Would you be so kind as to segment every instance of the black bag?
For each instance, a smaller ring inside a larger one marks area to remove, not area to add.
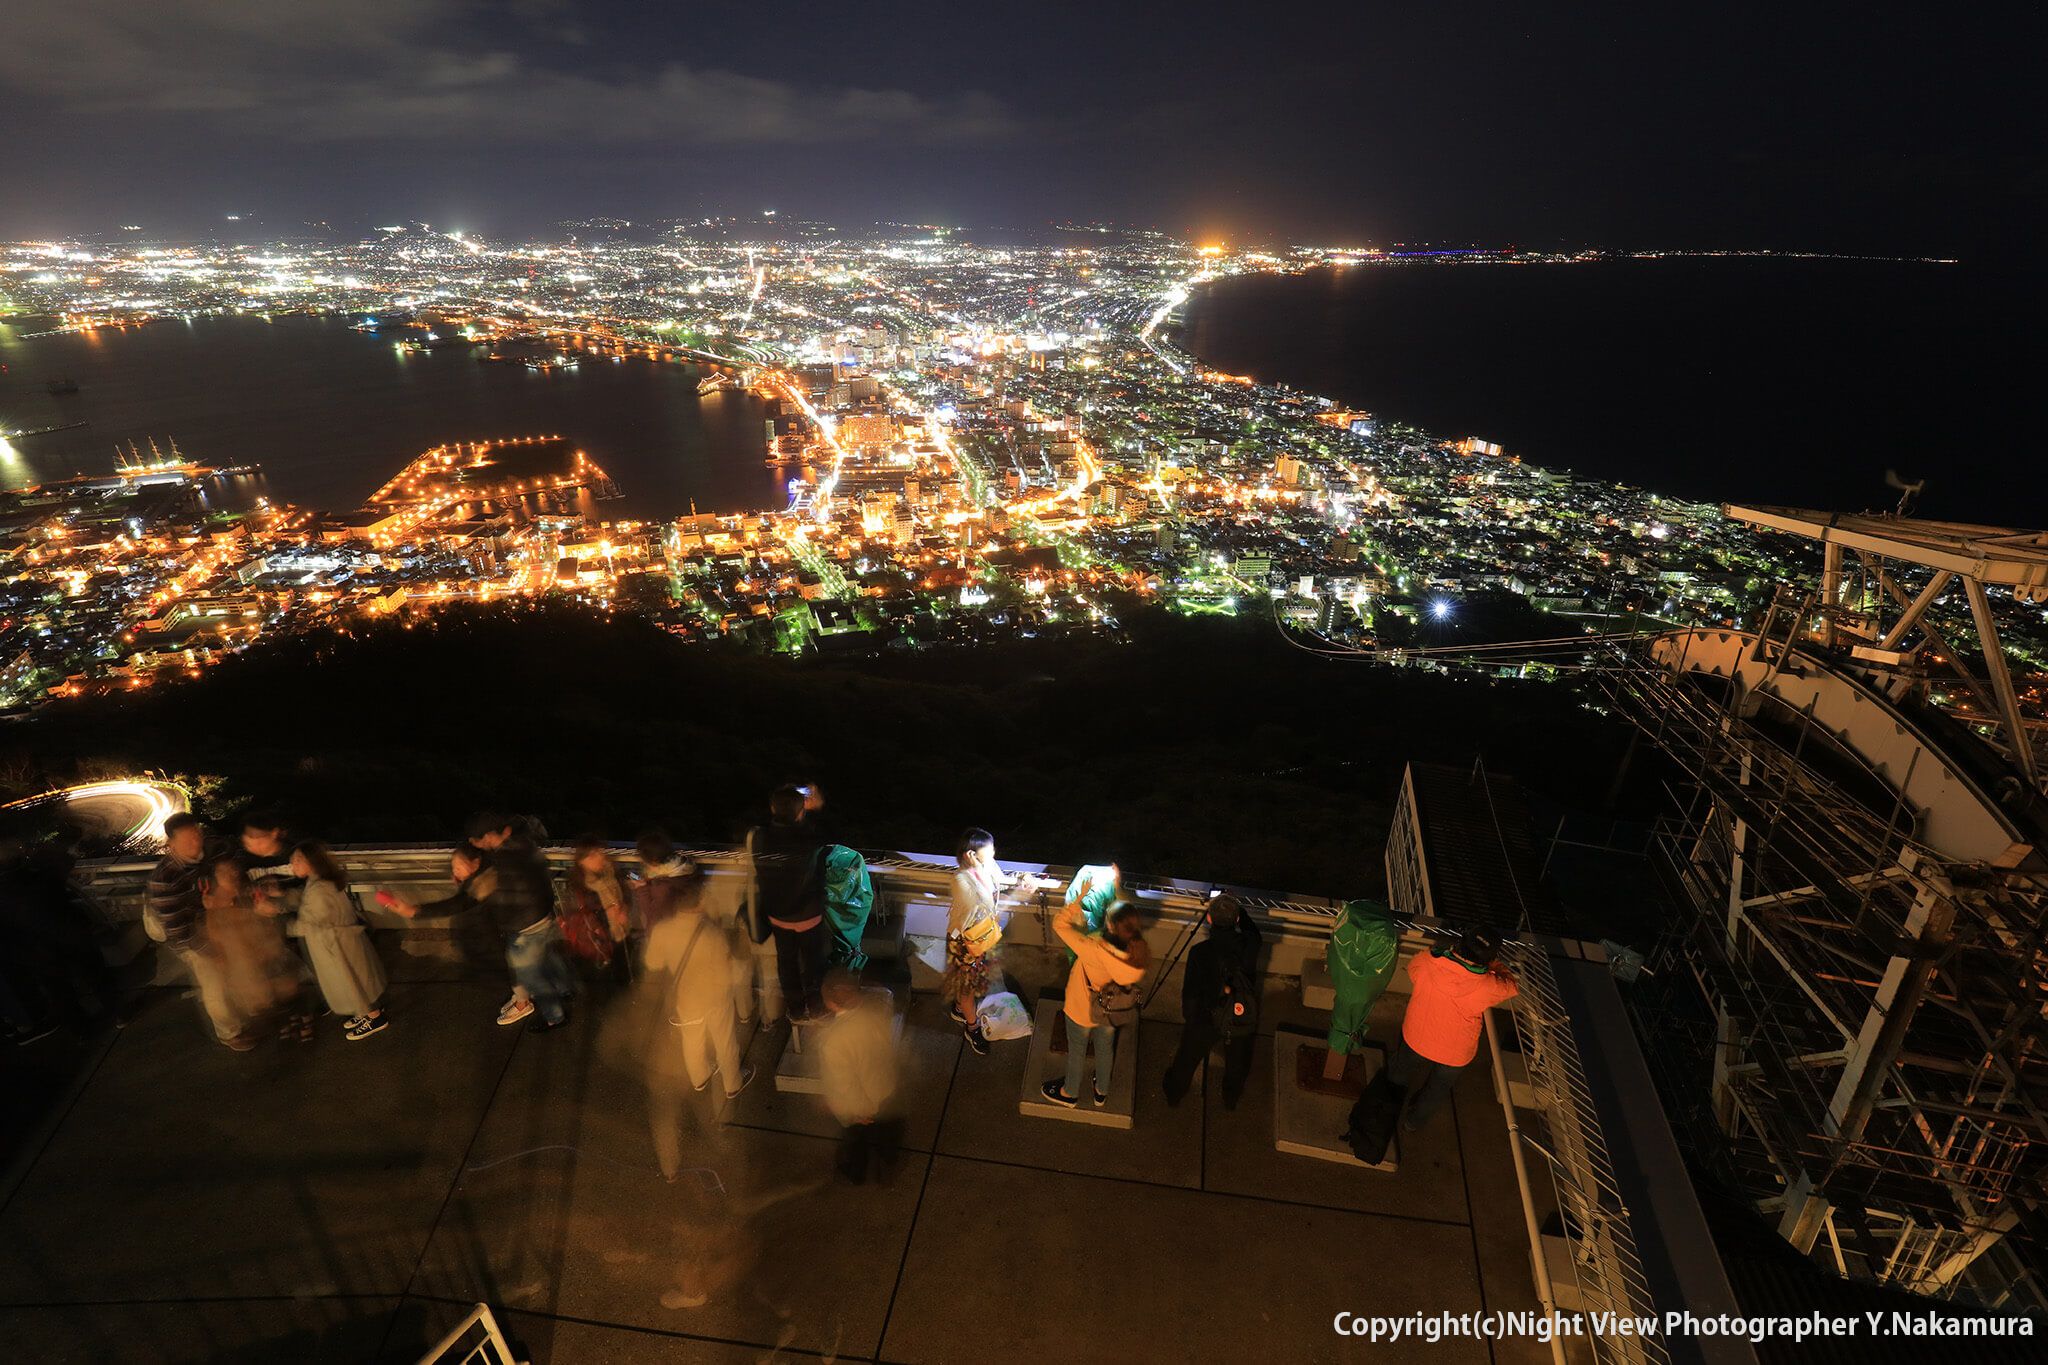
[[[1257,986],[1250,971],[1241,964],[1225,967],[1223,974],[1222,997],[1211,1007],[1211,1021],[1224,1038],[1240,1038],[1257,1032],[1260,1000]]]
[[[1375,1075],[1351,1110],[1348,1131],[1343,1135],[1356,1159],[1370,1166],[1383,1163],[1401,1112],[1405,1092],[1389,1079],[1386,1068],[1382,1067]]]
[[[1121,1027],[1135,1024],[1143,1001],[1136,985],[1113,983],[1093,989],[1091,1003],[1098,1023]]]

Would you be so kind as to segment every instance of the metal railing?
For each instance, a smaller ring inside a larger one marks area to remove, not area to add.
[[[1656,1306],[1636,1248],[1629,1211],[1613,1169],[1597,1109],[1551,966],[1547,946],[1518,940],[1503,946],[1503,957],[1514,972],[1519,990],[1510,1007],[1528,1084],[1543,1116],[1545,1131],[1540,1139],[1510,1119],[1515,1138],[1541,1158],[1557,1201],[1569,1277],[1568,1286],[1557,1284],[1557,1267],[1544,1245],[1532,1246],[1535,1279],[1547,1309],[1559,1308],[1569,1287],[1574,1311],[1628,1318],[1655,1316]],[[1637,1336],[1592,1336],[1587,1339],[1596,1360],[1624,1365],[1664,1365],[1670,1358],[1660,1339]],[[1505,1077],[1498,1033],[1489,1014],[1486,1030],[1497,1077]],[[1518,1153],[1518,1175],[1524,1175]]]

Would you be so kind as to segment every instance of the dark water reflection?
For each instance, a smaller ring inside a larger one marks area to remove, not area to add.
[[[670,516],[690,511],[732,511],[783,505],[783,475],[764,465],[766,404],[750,394],[726,391],[699,397],[697,367],[587,357],[578,367],[550,373],[482,361],[482,348],[403,353],[388,336],[354,331],[342,320],[293,316],[276,320],[224,317],[162,322],[129,330],[24,339],[40,322],[0,326],[0,428],[27,429],[82,420],[91,426],[17,440],[0,451],[0,487],[111,470],[117,444],[177,441],[180,452],[209,465],[262,464],[269,495],[310,507],[352,509],[420,451],[443,442],[546,433],[568,436],[613,477],[624,497],[602,505],[609,516]],[[77,381],[77,395],[52,397],[45,382],[61,376]]]

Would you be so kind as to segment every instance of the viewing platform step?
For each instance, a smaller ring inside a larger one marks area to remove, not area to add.
[[[1343,1082],[1321,1082],[1320,1077],[1328,1046],[1324,1036],[1283,1028],[1274,1034],[1273,1053],[1275,1147],[1279,1152],[1393,1174],[1399,1169],[1399,1134],[1390,1142],[1386,1158],[1375,1166],[1358,1160],[1343,1140],[1352,1107],[1362,1089],[1385,1064],[1385,1050],[1378,1044],[1369,1042],[1353,1054]]]
[[[1139,1025],[1134,1024],[1118,1030],[1107,1105],[1097,1106],[1092,1095],[1096,1060],[1091,1053],[1083,1067],[1081,1100],[1071,1109],[1049,1102],[1041,1092],[1045,1082],[1063,1077],[1067,1060],[1064,1050],[1054,1052],[1053,1039],[1064,1036],[1065,1022],[1061,1000],[1048,996],[1039,1000],[1034,1015],[1034,1028],[1022,1081],[1018,1112],[1023,1115],[1122,1129],[1132,1129],[1134,1120]]]

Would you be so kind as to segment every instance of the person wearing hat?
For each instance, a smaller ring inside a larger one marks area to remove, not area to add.
[[[1415,955],[1407,965],[1413,990],[1403,1018],[1400,1036],[1387,1062],[1388,1080],[1407,1095],[1407,1110],[1400,1125],[1403,1132],[1414,1132],[1426,1122],[1451,1092],[1461,1072],[1475,1059],[1487,1009],[1514,999],[1518,992],[1513,976],[1495,967],[1501,940],[1493,930],[1469,929],[1454,941]]]
[[[1261,940],[1259,929],[1238,898],[1227,894],[1215,896],[1203,912],[1208,936],[1188,952],[1183,980],[1183,1027],[1178,1048],[1161,1087],[1169,1105],[1177,1105],[1188,1091],[1196,1071],[1205,1063],[1218,1040],[1225,1045],[1225,1061],[1221,1089],[1225,1110],[1235,1110],[1246,1086],[1258,1038],[1260,996],[1258,962]]]

